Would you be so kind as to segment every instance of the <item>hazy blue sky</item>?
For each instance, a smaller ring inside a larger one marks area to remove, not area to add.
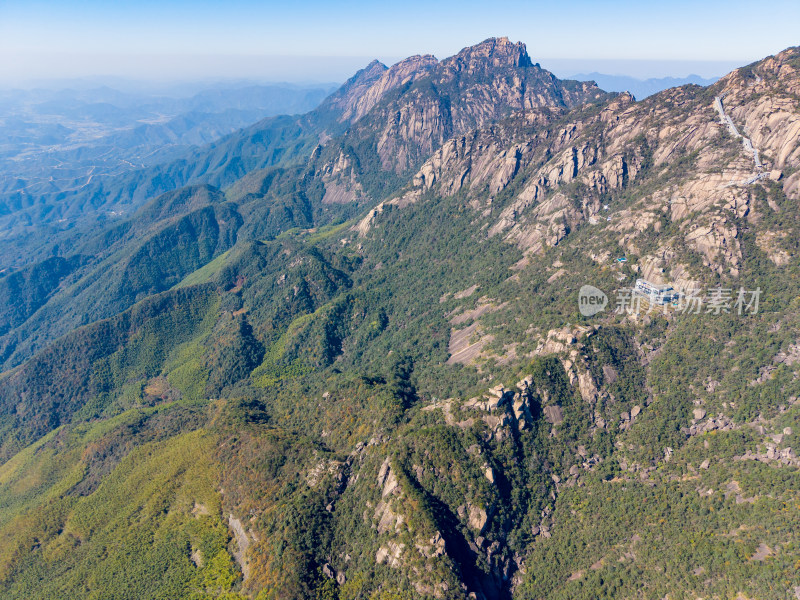
[[[533,61],[557,63],[574,72],[617,64],[616,72],[637,75],[686,75],[693,64],[702,76],[725,65],[744,64],[800,42],[800,0],[746,1],[599,1],[524,2],[500,0],[494,2],[409,0],[384,3],[352,0],[338,2],[229,0],[225,2],[152,0],[0,0],[0,81],[48,77],[108,75],[143,78],[253,77],[262,79],[335,81],[343,79],[372,57],[390,62],[411,54],[431,53],[441,58],[488,37],[504,35],[526,42]],[[636,61],[611,63],[607,59]]]

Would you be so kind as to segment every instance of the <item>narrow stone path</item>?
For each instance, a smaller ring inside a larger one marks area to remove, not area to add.
[[[741,139],[744,148],[747,153],[753,157],[756,171],[753,176],[746,180],[737,182],[733,180],[724,187],[729,187],[735,185],[749,185],[769,176],[768,173],[762,172],[764,166],[760,161],[758,150],[754,147],[750,139],[740,133],[730,116],[725,113],[723,101],[725,93],[714,98],[714,106],[720,117],[721,124],[727,127],[728,131],[736,138]]]

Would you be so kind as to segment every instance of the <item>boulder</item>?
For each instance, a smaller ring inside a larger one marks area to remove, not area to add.
[[[380,547],[376,554],[376,561],[379,565],[385,563],[392,567],[398,567],[400,564],[400,556],[405,548],[405,544],[392,541],[388,541],[386,545]]]
[[[505,391],[503,385],[499,385],[489,390],[489,393],[493,396],[500,398],[504,395]]]
[[[484,474],[486,478],[490,483],[494,484],[495,481],[493,469],[492,468],[487,466],[484,471]]]
[[[487,514],[485,510],[475,505],[470,504],[468,505],[469,523],[470,527],[482,533],[488,519]]]

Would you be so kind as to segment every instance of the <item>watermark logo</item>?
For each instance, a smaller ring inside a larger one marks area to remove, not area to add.
[[[733,314],[742,315],[758,313],[761,296],[761,289],[749,290],[717,287],[706,290],[688,289],[682,292],[671,291],[661,294],[655,293],[643,294],[638,288],[617,290],[615,314],[647,312],[658,310],[682,314],[709,314],[714,315]]]
[[[591,285],[583,285],[579,291],[579,307],[580,313],[584,316],[589,317],[597,314],[605,309],[608,303],[608,296],[601,290]]]
[[[681,314],[709,314],[713,315],[734,314],[742,315],[758,313],[761,297],[761,289],[747,290],[743,288],[736,289],[719,287],[706,290],[690,289],[680,291],[666,285],[656,286],[643,280],[638,280],[635,287],[616,290],[614,314],[630,314],[660,311]],[[609,298],[603,291],[593,285],[583,285],[579,291],[579,312],[586,317],[591,317],[605,310],[609,303]]]
[[[706,290],[690,289],[679,291],[667,285],[655,285],[640,279],[634,287],[616,290],[614,313],[619,315],[624,314],[647,313],[657,311],[688,315],[697,315],[701,314],[716,315],[735,314],[739,315],[758,314],[761,297],[761,287],[752,290],[717,287]],[[608,296],[602,290],[591,285],[583,285],[578,293],[578,308],[584,317],[591,317],[603,311],[609,303]]]

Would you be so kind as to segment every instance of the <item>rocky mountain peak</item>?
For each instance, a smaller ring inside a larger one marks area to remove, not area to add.
[[[428,74],[430,70],[439,64],[438,60],[432,55],[415,55],[402,60],[380,74],[378,78],[358,100],[351,110],[343,115],[343,119],[353,118],[355,120],[361,117],[374,107],[386,93],[395,88],[420,78]]]
[[[373,85],[389,68],[378,60],[373,60],[364,68],[360,70],[343,84],[340,88],[329,97],[322,106],[323,111],[329,110],[347,115],[352,115],[356,104]]]
[[[373,81],[381,76],[388,68],[386,65],[375,59],[368,64],[365,68],[358,71],[348,82],[349,83],[373,82]]]
[[[749,94],[755,91],[763,94],[767,88],[778,86],[782,91],[797,94],[800,87],[798,73],[800,69],[800,47],[790,47],[778,53],[746,66],[734,70],[720,79],[713,87],[726,95],[741,93]]]
[[[407,175],[417,168],[450,137],[462,134],[499,118],[544,107],[563,109],[604,98],[608,95],[591,82],[563,82],[547,71],[532,63],[523,43],[515,43],[504,37],[488,39],[440,62],[432,55],[416,55],[400,61],[381,74],[342,110],[338,118],[340,122],[358,125],[347,134],[363,141],[348,146],[366,148],[371,142],[376,152],[372,157],[362,156],[352,163],[364,166],[366,160],[378,158],[381,170]],[[331,152],[326,172],[338,180],[327,180],[325,202],[340,202],[342,198],[354,199],[361,194],[350,170],[344,175],[333,166],[339,163],[338,154]],[[340,194],[343,185],[349,192]]]
[[[474,72],[480,70],[502,67],[529,67],[533,65],[524,43],[520,42],[514,43],[506,37],[490,38],[478,44],[463,49],[458,54],[443,61],[443,65],[462,71]]]

